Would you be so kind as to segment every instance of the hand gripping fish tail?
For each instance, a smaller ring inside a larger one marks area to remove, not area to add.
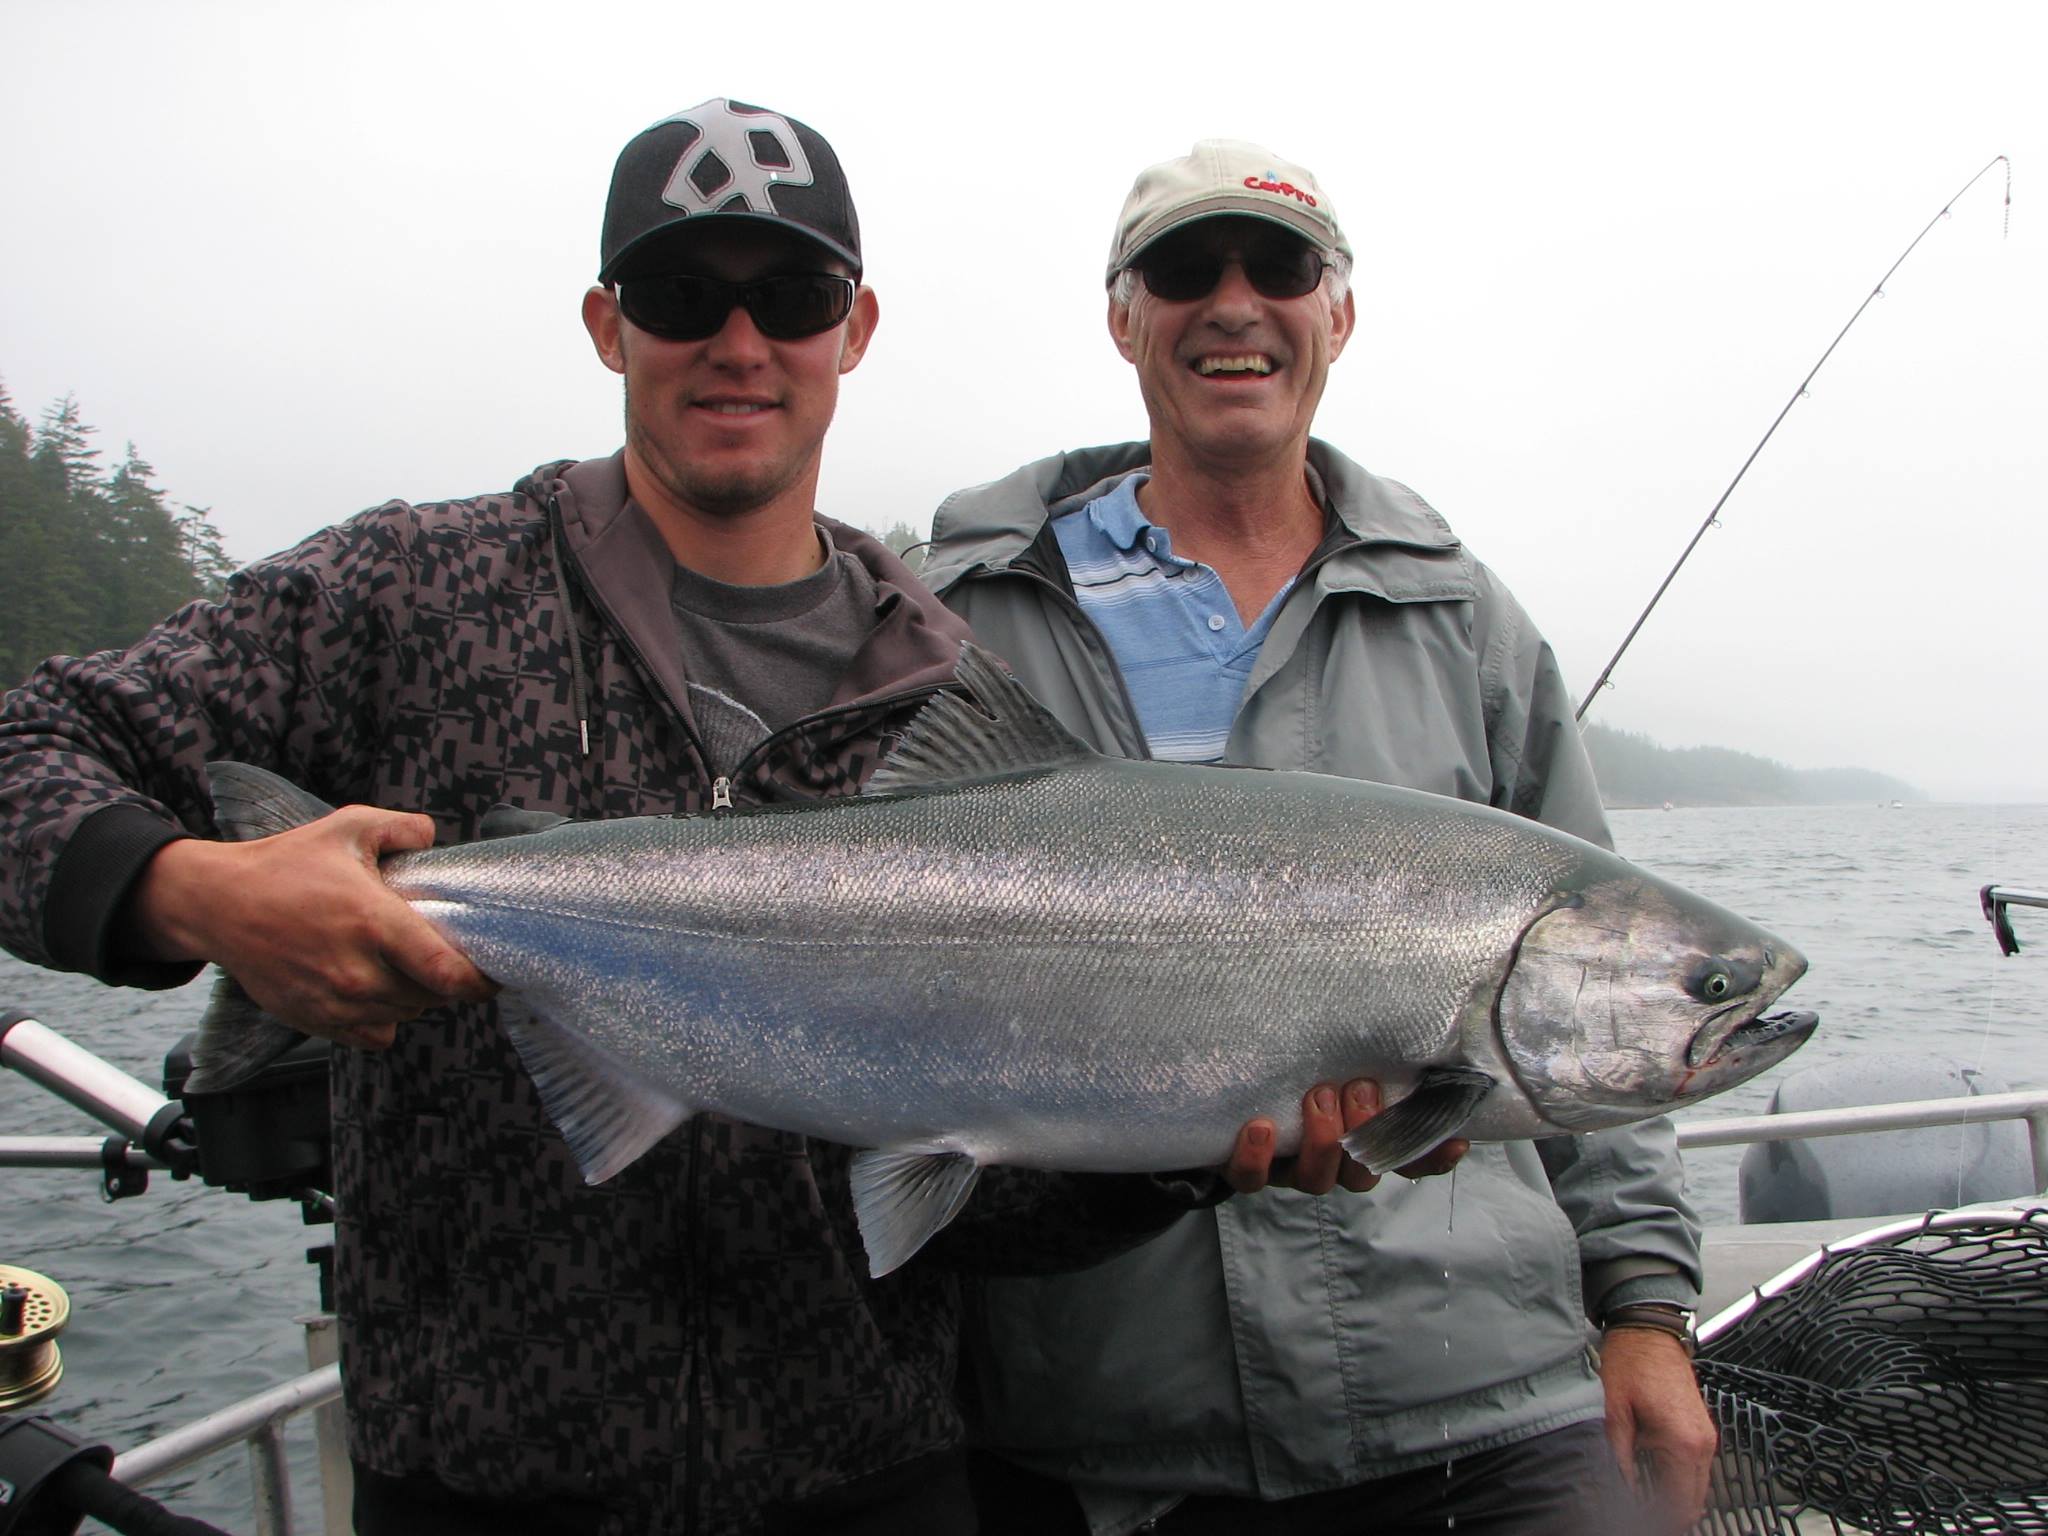
[[[1401,1165],[1450,1136],[1500,1141],[1630,1124],[1732,1087],[1789,1056],[1816,1027],[1812,1013],[1765,1012],[1806,967],[1784,940],[1602,849],[1525,819],[1444,797],[1329,776],[1104,758],[1083,745],[989,658],[966,647],[957,692],[935,695],[860,796],[670,818],[508,823],[514,835],[387,856],[385,881],[502,988],[499,1013],[554,1122],[592,1182],[610,1177],[699,1110],[857,1148],[853,1199],[874,1274],[898,1268],[955,1216],[989,1164],[1119,1173],[1222,1165],[1243,1122],[1270,1116],[1283,1155],[1299,1144],[1301,1093],[1316,1082],[1377,1078],[1389,1109],[1354,1132],[1349,1148],[1374,1170]],[[264,771],[224,763],[211,769],[223,832],[265,836],[325,813],[320,802]],[[206,1086],[224,1086],[291,1038],[223,983],[195,1054]]]

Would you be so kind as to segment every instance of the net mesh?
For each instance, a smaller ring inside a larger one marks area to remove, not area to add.
[[[1895,1244],[1828,1251],[1809,1275],[1775,1295],[1758,1299],[1751,1312],[1701,1346],[1697,1374],[1721,1437],[1709,1514],[1695,1527],[1696,1536],[1789,1536],[1795,1533],[1999,1533],[2003,1536],[2048,1536],[2048,1210],[1932,1222]]]

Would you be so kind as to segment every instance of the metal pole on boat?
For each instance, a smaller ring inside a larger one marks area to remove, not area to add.
[[[170,1165],[120,1138],[85,1136],[0,1136],[0,1168],[56,1168],[103,1170],[112,1159],[125,1169],[141,1172],[167,1170]]]
[[[17,1071],[149,1151],[161,1155],[183,1113],[182,1106],[72,1042],[24,1012],[0,1014],[0,1065]]]
[[[318,1457],[321,1502],[324,1516],[323,1531],[339,1536],[352,1528],[353,1470],[347,1451],[345,1418],[339,1399],[326,1401],[312,1410]],[[331,1311],[304,1315],[298,1319],[304,1329],[308,1367],[315,1369],[336,1365],[338,1358],[338,1320]]]
[[[2048,1192],[2048,1112],[2037,1111],[2026,1117],[2033,1170],[2033,1180],[2036,1193]]]
[[[291,1506],[288,1470],[281,1421],[272,1421],[255,1430],[248,1439],[254,1510],[254,1522],[258,1536],[291,1536]]]

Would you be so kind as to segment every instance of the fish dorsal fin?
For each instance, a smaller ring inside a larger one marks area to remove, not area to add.
[[[487,841],[534,834],[566,823],[572,819],[559,813],[533,811],[501,803],[492,806],[480,820],[478,828],[479,838]]]
[[[205,765],[217,826],[226,841],[248,841],[270,836],[319,819],[331,813],[333,807],[279,775],[254,765],[221,759]]]
[[[499,1018],[535,1084],[547,1114],[568,1143],[588,1183],[600,1184],[625,1168],[692,1115],[692,1109],[656,1089],[586,1035],[547,1016],[526,1000],[507,993],[499,998]]]
[[[767,723],[746,706],[725,693],[701,684],[691,683],[687,689],[689,706],[697,728],[697,733],[708,760],[707,765],[715,776],[731,776],[752,749],[772,733]]]
[[[1414,1089],[1394,1106],[1358,1126],[1342,1140],[1345,1152],[1376,1175],[1412,1162],[1456,1134],[1496,1084],[1488,1073],[1469,1067],[1441,1066],[1424,1068]]]
[[[883,1150],[857,1152],[851,1167],[852,1195],[872,1277],[879,1279],[908,1261],[930,1238],[952,1221],[966,1202],[980,1175],[980,1166],[963,1153]]]
[[[963,644],[955,678],[972,694],[973,703],[953,693],[937,694],[912,720],[901,741],[866,786],[865,793],[880,794],[935,788],[954,783],[1096,760],[1100,755],[1072,734],[986,652],[968,642]]]

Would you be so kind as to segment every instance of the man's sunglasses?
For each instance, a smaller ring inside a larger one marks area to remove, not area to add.
[[[639,329],[666,340],[686,341],[707,339],[722,330],[735,305],[743,305],[761,335],[775,340],[794,340],[816,335],[839,325],[850,315],[856,292],[856,282],[841,275],[802,272],[737,283],[682,273],[621,280],[616,290],[621,311]]]
[[[1170,302],[1191,302],[1205,297],[1216,289],[1230,260],[1239,261],[1252,288],[1264,297],[1277,300],[1301,297],[1315,290],[1329,264],[1321,252],[1302,241],[1283,237],[1255,242],[1240,251],[1221,249],[1212,243],[1164,241],[1140,255],[1134,265],[1154,297]]]

